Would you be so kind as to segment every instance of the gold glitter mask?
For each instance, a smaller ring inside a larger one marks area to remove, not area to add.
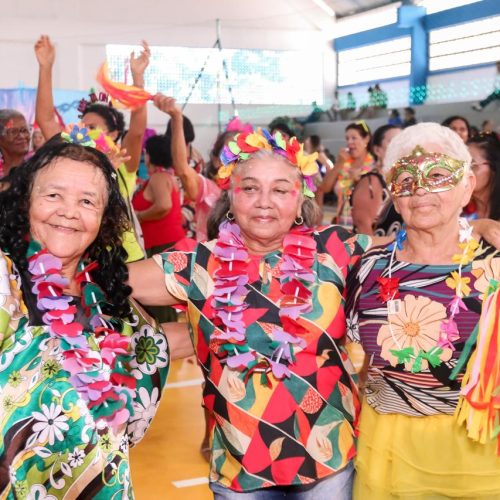
[[[388,177],[388,181],[392,195],[396,197],[413,196],[419,187],[431,193],[445,192],[452,189],[463,179],[465,162],[453,158],[443,153],[433,152],[428,152],[420,146],[416,146],[410,155],[400,158],[393,166]]]

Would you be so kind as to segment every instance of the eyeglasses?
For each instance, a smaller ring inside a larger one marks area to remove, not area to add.
[[[30,136],[30,131],[28,128],[24,127],[12,127],[4,129],[3,134],[5,136],[10,139],[12,139],[20,135]]]

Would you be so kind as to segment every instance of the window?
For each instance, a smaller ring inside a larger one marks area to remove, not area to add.
[[[323,53],[318,49],[311,51],[288,51],[229,49],[220,50],[212,48],[165,47],[152,47],[150,66],[146,72],[146,87],[151,93],[160,92],[175,97],[180,104],[185,102],[200,71],[204,66],[204,70],[189,101],[191,103],[231,103],[230,86],[237,104],[281,104],[310,105],[314,100],[319,104],[323,104]],[[120,81],[125,81],[128,54],[137,47],[125,45],[107,45],[106,49],[111,78]],[[223,59],[227,64],[227,80],[223,66]]]
[[[383,42],[352,49],[341,51],[338,55],[338,82],[339,86],[350,85],[366,81],[382,80],[383,79],[408,76],[410,74],[411,56],[411,38],[407,36]]]
[[[480,20],[440,29],[432,30],[429,35],[430,49],[429,70],[433,71],[469,65],[500,61],[500,15]]]

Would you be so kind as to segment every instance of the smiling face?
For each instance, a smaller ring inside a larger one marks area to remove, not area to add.
[[[346,131],[345,138],[350,156],[354,159],[364,158],[365,155],[366,157],[368,145],[370,138],[370,136],[364,137],[355,129],[349,129]]]
[[[298,170],[283,159],[271,156],[256,158],[240,165],[232,175],[231,201],[231,209],[240,228],[247,245],[256,252],[260,250],[264,253],[280,248],[284,237],[290,230],[294,223],[295,218],[301,215],[302,199],[301,188],[302,184]]]
[[[35,176],[31,193],[29,214],[31,235],[36,240],[53,255],[61,259],[65,267],[76,266],[87,249],[96,238],[99,231],[107,200],[107,190],[106,183],[103,173],[97,168],[91,164],[77,161],[67,158],[60,158],[40,170]]]
[[[30,133],[27,123],[24,117],[16,116],[9,120],[8,121],[0,137],[0,149],[6,154],[10,156],[15,156],[17,157],[26,155],[29,149]]]
[[[83,124],[91,130],[98,129],[102,130],[103,132],[114,140],[117,138],[118,134],[117,130],[110,132],[107,124],[105,119],[97,113],[92,112],[88,112],[82,116],[81,120]]]

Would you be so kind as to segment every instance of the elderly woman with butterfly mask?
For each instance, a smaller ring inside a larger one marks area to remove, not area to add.
[[[405,226],[391,246],[373,248],[364,255],[348,281],[348,326],[349,348],[354,354],[362,346],[365,356],[364,396],[361,414],[354,498],[386,499],[471,498],[500,498],[500,438],[496,437],[500,415],[499,296],[500,253],[478,236],[460,215],[476,186],[469,152],[458,135],[449,129],[434,123],[422,123],[406,129],[390,142],[384,162],[384,169],[396,210],[401,214]]]

